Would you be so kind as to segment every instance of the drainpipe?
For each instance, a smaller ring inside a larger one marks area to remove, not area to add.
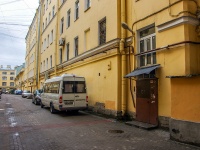
[[[58,39],[58,23],[59,19],[58,21],[59,17],[59,1],[57,1],[57,12],[56,13],[57,17],[56,24],[56,28],[55,41],[55,53],[54,51],[55,57],[55,68],[54,66],[55,73],[54,73],[56,77],[57,75],[57,51],[58,45],[57,47]]]
[[[122,111],[122,115],[123,117],[126,113],[127,109],[127,79],[123,77],[126,75],[127,71],[127,66],[126,51],[124,47],[125,47],[125,43],[126,33],[125,29],[121,29],[121,38],[120,45],[121,61],[121,93],[122,109],[121,107]],[[121,22],[126,22],[126,0],[121,0]]]

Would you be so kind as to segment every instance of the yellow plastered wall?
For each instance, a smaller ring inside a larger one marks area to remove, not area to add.
[[[96,102],[104,103],[106,109],[117,110],[117,94],[118,84],[117,79],[118,81],[118,75],[115,73],[118,72],[117,60],[117,56],[113,56],[108,58],[103,58],[99,60],[90,62],[91,63],[86,63],[85,65],[77,66],[79,67],[69,66],[65,71],[61,72],[60,71],[60,76],[63,73],[69,73],[75,74],[79,76],[84,76],[86,80],[87,88],[87,93],[89,97],[89,106],[94,106]],[[108,65],[111,65],[111,68],[108,67]]]
[[[200,110],[199,112],[200,104],[199,98],[200,96],[200,77],[195,77],[193,78],[187,78],[171,79],[171,86],[172,100],[172,104],[171,117],[176,119],[189,121],[196,122],[200,122]]]

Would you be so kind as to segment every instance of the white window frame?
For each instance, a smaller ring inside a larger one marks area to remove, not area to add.
[[[79,16],[80,10],[79,12],[80,6],[79,7],[80,3],[79,0],[77,0],[75,3],[74,17],[75,22],[79,17]]]
[[[60,22],[60,36],[64,31],[64,18],[63,16]]]
[[[74,57],[77,57],[78,55],[78,48],[76,51],[76,40],[78,40],[78,44],[77,42],[78,46],[79,49],[79,37],[78,36],[74,38]]]
[[[155,58],[156,56],[156,52],[149,52],[148,54],[148,51],[150,51],[156,48],[156,33],[153,33],[141,38],[140,36],[140,32],[144,31],[145,30],[156,26],[151,25],[151,26],[146,27],[138,31],[138,54],[145,52],[145,54],[142,54],[138,56],[137,57],[138,66],[141,67],[147,66],[151,65],[156,64],[156,58],[155,59],[154,61],[154,55],[155,53]],[[140,46],[141,41],[143,41],[144,46],[144,50],[145,51],[141,52],[141,44]],[[148,50],[147,46],[148,48],[147,40],[150,40],[150,47]],[[155,48],[153,48],[153,38],[155,38]],[[141,57],[144,57],[144,61],[143,63],[145,64],[141,64]],[[150,56],[150,64],[148,61],[148,56]]]
[[[85,11],[91,7],[91,0],[85,0]]]
[[[71,21],[70,23],[71,17],[71,10],[70,8],[67,12],[67,24],[66,25],[68,29],[70,26]]]
[[[66,46],[66,61],[70,60],[69,59],[69,53],[70,47],[70,43],[67,43]]]

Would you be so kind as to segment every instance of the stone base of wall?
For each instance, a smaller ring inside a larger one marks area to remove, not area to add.
[[[170,118],[169,117],[159,116],[158,119],[159,123],[159,127],[166,129],[169,129],[169,122]]]
[[[125,113],[125,116],[122,116],[122,112],[120,111],[118,112],[113,110],[105,109],[105,105],[104,103],[96,102],[94,106],[89,106],[88,109],[89,111],[103,115],[110,116],[108,117],[115,118],[121,120],[126,120],[124,121],[128,120],[126,121],[135,120],[136,118],[136,113],[131,111],[128,111],[126,115]],[[169,117],[159,116],[159,127],[160,127],[164,128],[169,129]]]
[[[170,137],[173,141],[174,140],[181,142],[198,146],[200,146],[200,123],[184,121],[182,120],[178,120],[171,118],[170,121]]]

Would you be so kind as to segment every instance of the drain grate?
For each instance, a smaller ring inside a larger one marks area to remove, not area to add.
[[[119,133],[120,134],[125,132],[122,130],[108,130],[108,133]]]

